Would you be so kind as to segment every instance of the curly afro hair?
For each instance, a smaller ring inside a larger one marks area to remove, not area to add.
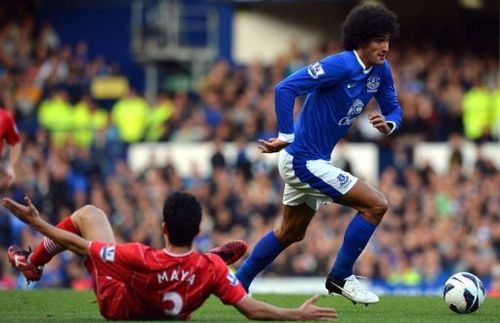
[[[388,35],[390,39],[398,36],[399,28],[397,21],[397,17],[395,13],[387,9],[385,6],[376,4],[366,4],[355,7],[347,16],[342,26],[342,42],[345,50],[352,50],[357,49],[365,45],[372,40],[378,37]]]

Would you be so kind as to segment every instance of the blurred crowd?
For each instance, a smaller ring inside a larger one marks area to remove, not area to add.
[[[140,241],[159,248],[163,245],[160,227],[163,200],[171,191],[190,190],[202,202],[205,216],[195,247],[204,250],[232,239],[245,239],[251,246],[272,227],[281,214],[282,183],[276,168],[256,167],[244,153],[239,154],[234,164],[217,148],[222,142],[236,142],[241,146],[276,135],[273,87],[277,82],[302,67],[340,49],[337,43],[329,41],[305,52],[301,51],[298,43],[292,43],[289,51],[268,66],[257,60],[245,66],[234,65],[222,60],[214,63],[191,92],[160,93],[154,100],[148,101],[137,91],[130,89],[126,95],[110,103],[93,99],[89,86],[96,76],[120,74],[120,68],[102,57],[90,57],[87,44],[83,41],[74,46],[63,44],[54,28],[48,23],[36,28],[34,19],[27,17],[20,21],[12,20],[0,25],[0,83],[2,106],[13,113],[23,137],[23,154],[17,166],[17,182],[10,188],[2,187],[2,194],[20,200],[27,194],[50,222],[55,224],[83,205],[91,203],[103,209],[109,217],[119,241]],[[391,288],[402,287],[439,288],[450,274],[462,270],[476,273],[493,293],[500,293],[500,175],[494,161],[480,156],[471,172],[464,172],[462,154],[458,148],[450,156],[449,171],[439,175],[430,166],[416,167],[411,157],[412,144],[422,141],[459,141],[467,139],[478,143],[500,140],[500,90],[498,84],[498,62],[495,57],[479,56],[467,53],[439,53],[430,48],[401,47],[392,50],[389,58],[405,116],[402,128],[394,138],[383,137],[372,129],[364,116],[355,123],[347,137],[348,141],[376,142],[386,152],[378,186],[388,197],[390,209],[357,265],[356,273],[372,278],[372,283]],[[265,271],[265,275],[325,276],[342,240],[342,234],[355,211],[332,204],[321,207],[315,217],[304,241],[289,248]],[[171,163],[161,167],[150,167],[140,173],[133,173],[127,162],[128,145],[143,142],[215,142],[211,174],[206,178],[195,172],[183,177]],[[25,281],[11,269],[6,260],[6,248],[12,244],[35,247],[42,238],[2,208],[0,214],[0,265],[0,288],[25,288]],[[90,282],[79,258],[65,252],[45,266],[43,279],[33,286],[89,288]],[[377,109],[373,101],[367,110]]]

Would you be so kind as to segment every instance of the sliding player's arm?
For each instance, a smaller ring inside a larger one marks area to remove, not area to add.
[[[280,308],[254,299],[248,295],[234,274],[230,272],[225,263],[219,257],[212,257],[215,267],[214,275],[215,279],[215,287],[213,292],[224,304],[233,306],[249,319],[258,320],[331,320],[336,318],[337,314],[335,310],[331,308],[324,308],[313,305],[320,296],[315,296],[309,299],[299,308]]]
[[[56,242],[66,249],[70,250],[80,255],[85,256],[89,256],[89,249],[90,241],[87,240],[73,233],[55,227],[41,218],[39,212],[32,203],[28,197],[25,197],[25,205],[18,203],[11,199],[7,198],[2,199],[2,204],[12,212],[17,217],[24,222],[30,225],[32,228]]]
[[[241,301],[234,305],[238,310],[248,318],[254,320],[334,320],[338,316],[335,310],[336,309],[319,307],[313,304],[319,299],[319,295],[315,295],[307,300],[298,308],[280,308],[254,299],[247,294]]]

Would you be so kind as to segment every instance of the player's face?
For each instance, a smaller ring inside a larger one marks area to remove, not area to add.
[[[384,35],[386,36],[381,36],[374,39],[369,42],[366,46],[361,49],[361,56],[363,61],[367,67],[374,65],[383,64],[386,57],[389,51],[389,44],[390,40],[388,35]]]

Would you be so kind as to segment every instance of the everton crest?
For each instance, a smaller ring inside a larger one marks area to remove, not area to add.
[[[372,75],[368,78],[367,85],[367,92],[377,92],[378,89],[380,85],[380,77],[377,75]]]

